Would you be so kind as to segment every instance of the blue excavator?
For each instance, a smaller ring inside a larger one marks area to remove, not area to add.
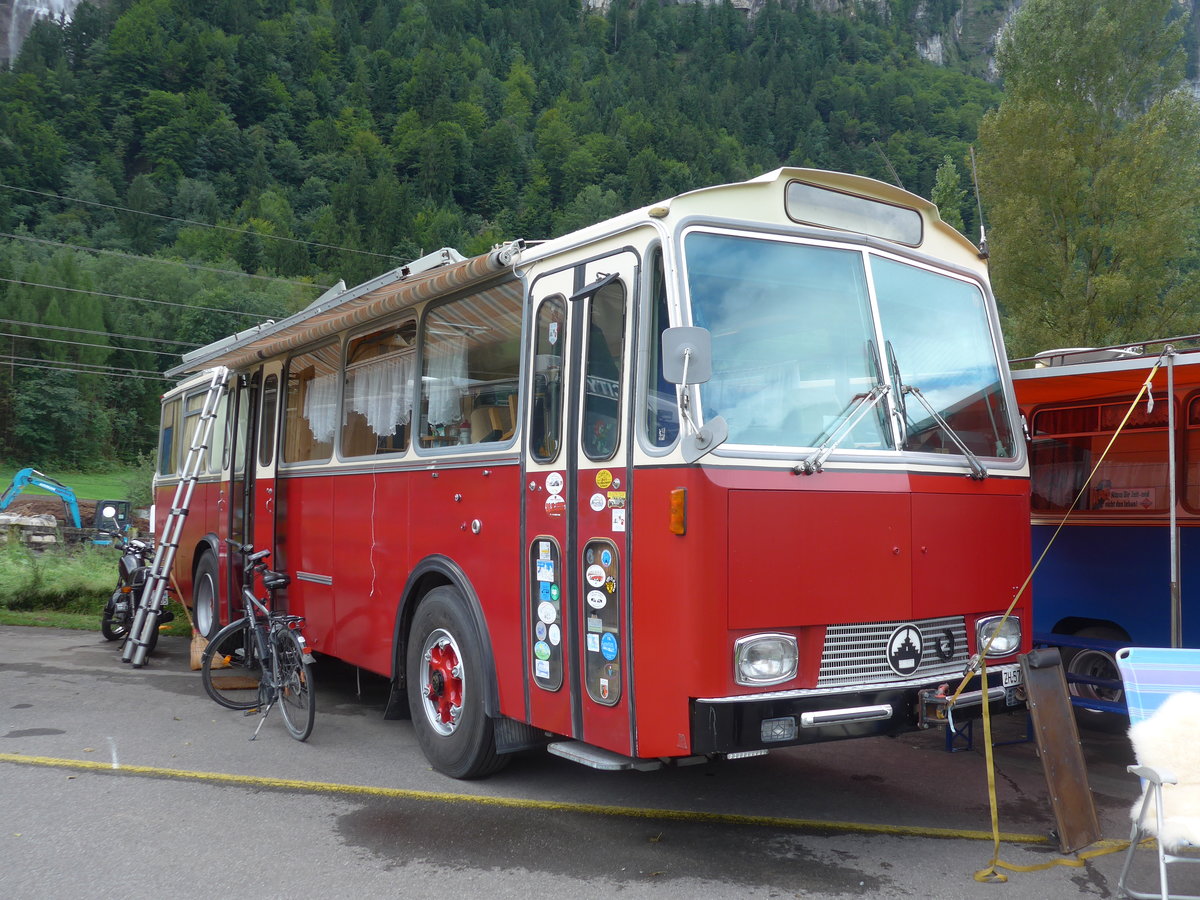
[[[58,496],[62,501],[66,509],[68,525],[78,528],[83,528],[78,500],[74,490],[40,471],[27,467],[18,471],[9,486],[0,497],[0,512],[6,509],[17,496],[28,487],[34,487]],[[95,527],[103,531],[123,533],[128,529],[130,503],[126,501],[102,500],[97,505]],[[111,514],[105,515],[111,509]]]

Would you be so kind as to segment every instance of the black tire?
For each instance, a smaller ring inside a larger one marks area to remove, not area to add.
[[[485,713],[483,698],[485,673],[482,652],[464,600],[455,588],[443,586],[432,590],[423,598],[415,614],[409,637],[406,665],[406,681],[414,730],[421,749],[434,769],[451,777],[462,779],[478,778],[497,772],[509,762],[509,756],[496,753],[493,721]]]
[[[217,703],[226,708],[237,710],[256,709],[260,704],[263,673],[262,661],[256,648],[250,620],[243,618],[222,628],[204,649],[201,665],[201,678],[206,693]]]
[[[122,614],[120,622],[116,620],[115,606],[118,601],[128,596],[117,590],[107,603],[101,617],[101,632],[104,638],[109,641],[122,640],[128,635],[130,619],[128,613]]]
[[[219,572],[216,556],[210,549],[202,552],[194,574],[192,589],[192,599],[193,619],[197,630],[202,636],[211,641],[220,629],[218,576]]]
[[[310,667],[304,660],[303,649],[295,633],[290,630],[282,630],[275,633],[280,682],[278,704],[289,732],[297,740],[304,741],[311,735],[315,720],[315,691]]]
[[[1064,669],[1065,673],[1121,681],[1121,676],[1114,657],[1108,651],[1094,648],[1064,648]],[[1096,731],[1117,732],[1125,730],[1128,726],[1128,718],[1116,713],[1075,707],[1076,721],[1081,727]],[[1124,701],[1124,690],[1103,688],[1091,685],[1074,684],[1069,682],[1068,688],[1071,695],[1083,698],[1120,702]],[[1073,634],[1077,638],[1091,638],[1119,642],[1128,641],[1129,637],[1122,632],[1108,626],[1088,626]]]

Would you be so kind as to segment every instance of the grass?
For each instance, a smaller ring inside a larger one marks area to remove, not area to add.
[[[0,547],[0,625],[32,625],[98,631],[103,608],[117,581],[118,552],[115,548],[83,544],[33,552],[13,538]],[[185,616],[181,614],[163,630],[167,634],[190,635],[190,627]]]

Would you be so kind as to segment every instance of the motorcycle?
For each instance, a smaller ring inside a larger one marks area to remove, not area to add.
[[[122,640],[128,636],[150,569],[150,564],[154,555],[153,542],[129,538],[118,533],[108,532],[121,549],[121,555],[118,560],[118,577],[117,584],[102,613],[101,624],[102,635],[109,641]],[[158,631],[155,627],[150,636],[147,653],[153,650],[158,638]],[[173,614],[165,610],[160,612],[158,624],[164,624],[172,618]]]

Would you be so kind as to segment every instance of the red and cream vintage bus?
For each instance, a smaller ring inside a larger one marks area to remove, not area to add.
[[[411,715],[420,744],[435,768],[457,778],[488,774],[516,750],[537,746],[599,768],[647,767],[685,758],[746,756],[808,742],[904,732],[933,722],[984,638],[992,635],[986,693],[975,679],[957,701],[963,716],[1016,704],[1017,653],[1029,647],[1026,603],[1002,619],[1029,565],[1028,469],[985,263],[927,200],[861,176],[782,168],[744,183],[697,190],[541,244],[515,242],[469,260],[447,248],[352,289],[332,290],[301,312],[193,352],[170,374],[188,377],[164,398],[158,491],[159,519],[166,515],[214,366],[233,373],[174,560],[177,580],[206,635],[229,618],[238,569],[226,537],[272,549],[272,564],[292,575],[284,601],[317,651],[390,678],[389,716]]]

